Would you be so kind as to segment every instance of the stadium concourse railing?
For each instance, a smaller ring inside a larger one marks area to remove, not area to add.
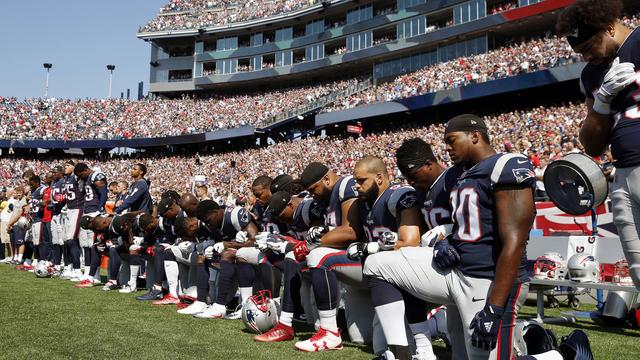
[[[390,101],[380,102],[362,105],[353,108],[323,113],[316,116],[315,124],[317,127],[351,121],[360,120],[415,110],[422,110],[427,108],[449,103],[469,100],[530,89],[568,81],[578,80],[586,63],[581,62],[563,66],[555,67],[533,72],[486,82],[459,87],[406,98],[401,98]]]
[[[368,89],[374,84],[372,78],[367,78],[341,91],[335,91],[330,94],[317,99],[306,104],[284,112],[267,119],[258,125],[259,128],[266,129],[271,128],[277,125],[288,121],[300,115],[306,114],[323,108],[327,105],[333,103],[337,100],[348,97]]]

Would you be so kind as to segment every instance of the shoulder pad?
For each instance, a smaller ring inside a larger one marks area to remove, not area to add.
[[[490,177],[492,186],[499,185],[530,185],[531,183],[535,183],[535,174],[533,171],[533,166],[530,160],[522,154],[506,154],[497,159]]]
[[[351,176],[346,176],[342,178],[339,184],[339,189],[338,196],[341,203],[352,198],[356,198],[358,195],[355,185],[356,185],[353,176],[349,175]]]
[[[417,198],[416,193],[414,188],[410,186],[400,186],[394,190],[390,195],[387,204],[388,209],[391,214],[395,217],[397,217],[397,213],[405,209],[415,206]]]

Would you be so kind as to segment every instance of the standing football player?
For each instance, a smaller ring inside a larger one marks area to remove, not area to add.
[[[565,35],[568,42],[576,53],[580,53],[588,63],[581,73],[581,89],[585,95],[588,113],[579,132],[579,138],[587,154],[593,157],[601,156],[610,144],[616,170],[610,195],[613,206],[613,220],[617,228],[624,253],[629,265],[630,274],[637,289],[640,289],[640,220],[637,216],[640,212],[640,132],[640,106],[640,77],[636,74],[640,69],[640,29],[632,30],[621,21],[623,7],[621,0],[580,0],[565,9],[558,19],[557,27],[559,33]]]
[[[79,179],[74,173],[75,163],[70,160],[64,163],[64,199],[66,210],[66,215],[64,223],[64,240],[65,254],[69,255],[70,260],[72,266],[68,266],[70,271],[65,273],[62,277],[76,282],[82,280],[82,273],[80,267],[80,263],[81,251],[78,238],[80,228],[79,223],[83,214],[84,202],[84,189],[79,183]],[[70,261],[66,258],[65,262]]]
[[[74,168],[74,174],[79,178],[84,189],[83,215],[85,215],[93,217],[104,212],[108,195],[106,175],[100,171],[94,171],[85,163],[77,163]],[[81,229],[79,236],[80,245],[84,252],[85,260],[85,270],[81,281],[75,286],[80,287],[91,287],[96,284],[100,284],[99,275],[100,256],[95,249],[93,245],[95,236],[92,230]]]

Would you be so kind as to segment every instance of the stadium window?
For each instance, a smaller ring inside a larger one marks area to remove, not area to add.
[[[284,41],[292,40],[293,36],[293,29],[290,27],[286,27],[288,28],[284,28],[277,30],[276,31],[276,37],[275,41],[277,42]]]
[[[263,43],[263,34],[261,33],[255,33],[251,35],[250,44],[253,47],[257,46],[261,46]]]
[[[252,65],[253,71],[257,71],[262,70],[262,60],[263,62],[262,56],[258,55],[259,56],[254,56],[252,59]]]
[[[204,49],[204,43],[201,41],[199,41],[195,43],[195,54],[198,55],[203,53]]]

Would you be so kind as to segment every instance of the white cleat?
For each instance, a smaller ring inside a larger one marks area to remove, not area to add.
[[[137,291],[137,288],[129,285],[123,285],[121,289],[117,291],[120,293],[129,294],[127,293],[132,293]]]
[[[209,305],[205,310],[199,313],[194,315],[194,317],[198,318],[211,319],[222,319],[225,317],[226,313],[226,308],[223,306],[221,307],[213,305]]]
[[[236,308],[235,311],[225,316],[225,319],[228,320],[234,320],[241,319],[242,315],[242,308],[243,306],[239,304]]]
[[[295,346],[298,350],[308,352],[316,352],[330,350],[339,350],[343,348],[341,336],[339,331],[334,332],[321,328],[309,339],[304,341],[297,342]]]
[[[412,356],[412,360],[437,360],[437,358],[431,349],[431,352],[427,351],[417,351],[415,355]]]
[[[196,301],[191,304],[185,308],[176,311],[180,314],[190,315],[194,315],[199,314],[205,311],[208,307],[206,303],[200,301]]]

